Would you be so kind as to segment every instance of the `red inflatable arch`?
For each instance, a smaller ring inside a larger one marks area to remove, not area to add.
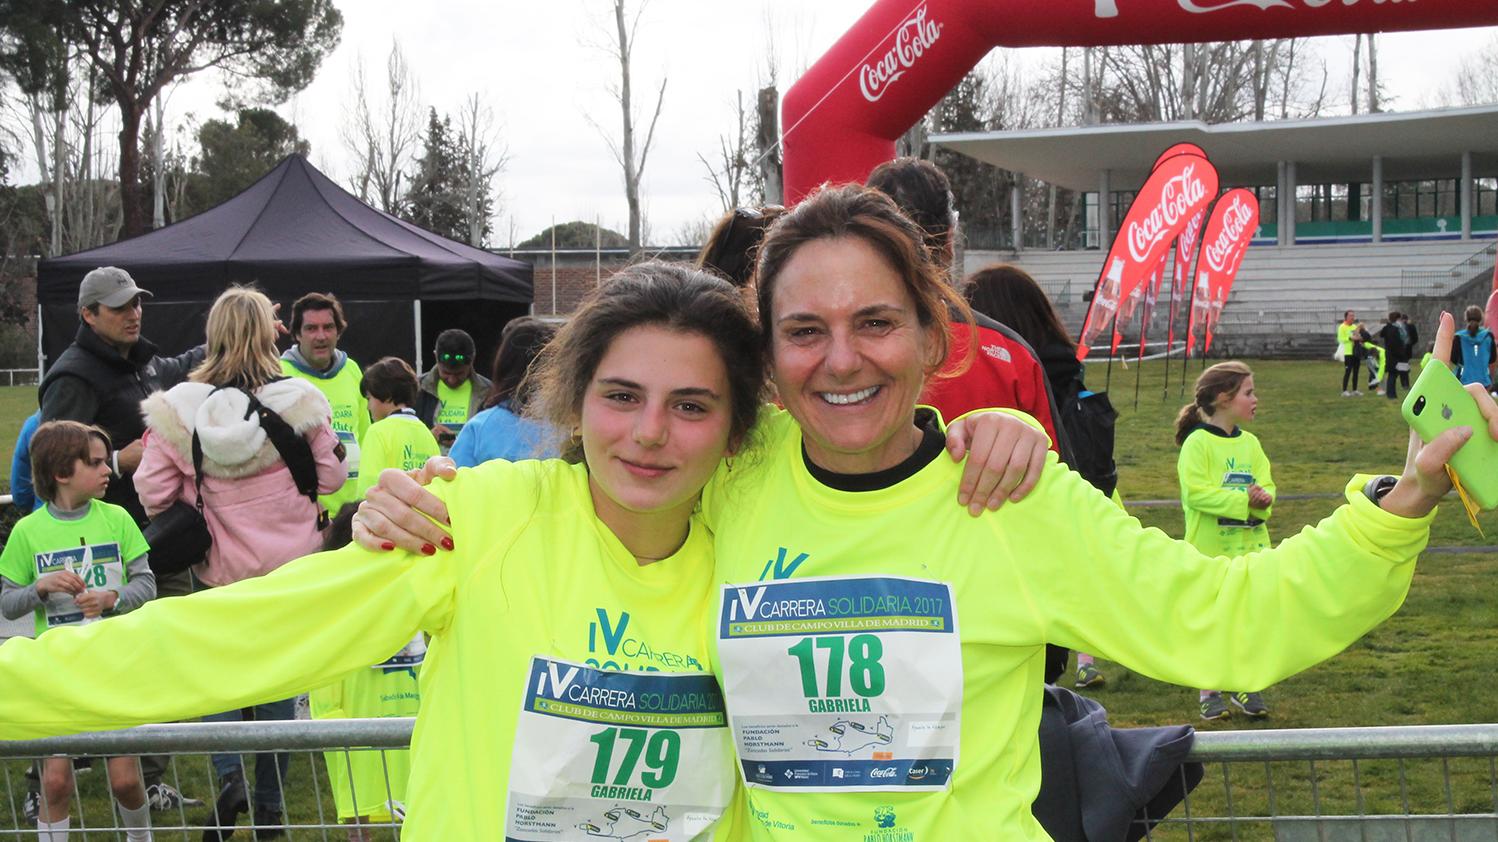
[[[1174,43],[1464,27],[1498,23],[1498,3],[1493,0],[924,0],[879,0],[786,94],[783,105],[784,179],[787,202],[796,202],[823,181],[863,181],[875,166],[894,157],[894,143],[995,46],[1097,46],[1151,43]]]

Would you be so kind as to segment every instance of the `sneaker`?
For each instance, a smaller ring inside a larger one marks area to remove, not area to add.
[[[182,807],[195,807],[202,806],[204,802],[200,799],[185,796],[171,785],[164,782],[159,782],[146,788],[147,801],[152,811],[157,812],[177,810]]]
[[[1359,390],[1354,390],[1352,394],[1354,395],[1352,396],[1363,396],[1363,392]]]
[[[1269,710],[1264,702],[1260,693],[1254,692],[1234,692],[1228,695],[1230,702],[1247,716],[1254,718],[1266,718],[1269,714]]]
[[[27,824],[32,826],[36,825],[38,819],[40,807],[40,797],[38,792],[27,791],[23,799],[23,811]]]
[[[1221,720],[1229,717],[1231,713],[1227,703],[1220,693],[1213,693],[1200,700],[1200,717],[1205,720]]]
[[[1078,664],[1076,679],[1074,687],[1078,689],[1105,685],[1106,681],[1105,677],[1094,665],[1090,664]]]
[[[220,792],[210,814],[203,821],[204,831],[202,837],[203,842],[220,842],[233,836],[239,815],[249,812],[249,807],[245,783],[242,772],[236,770],[220,779]]]
[[[1348,397],[1353,396],[1351,392],[1347,390],[1343,390],[1341,394],[1343,398],[1344,397]]]
[[[279,808],[256,805],[253,812],[254,835],[257,839],[264,840],[284,837],[286,833],[286,824],[283,811]]]

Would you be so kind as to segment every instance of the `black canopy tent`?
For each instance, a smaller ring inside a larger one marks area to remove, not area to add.
[[[387,354],[430,365],[432,343],[440,329],[459,326],[474,336],[479,348],[480,372],[485,373],[505,321],[528,312],[532,297],[532,266],[441,237],[361,203],[298,155],[292,155],[238,195],[213,208],[162,229],[116,243],[39,262],[37,287],[43,368],[71,343],[78,325],[77,290],[83,276],[95,266],[122,266],[155,297],[147,304],[144,334],[170,354],[201,343],[207,310],[218,293],[231,283],[255,283],[289,314],[291,302],[308,291],[333,292],[342,303],[350,325],[339,345],[363,365]]]

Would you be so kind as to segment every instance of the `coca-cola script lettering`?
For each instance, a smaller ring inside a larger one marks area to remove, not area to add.
[[[1195,174],[1196,165],[1192,164],[1185,167],[1180,175],[1173,177],[1164,184],[1159,203],[1142,219],[1131,221],[1125,233],[1130,254],[1135,263],[1143,264],[1156,247],[1177,231],[1177,223],[1201,203],[1207,192],[1206,185]]]
[[[901,23],[894,36],[894,42],[890,49],[879,59],[862,67],[859,74],[859,84],[862,95],[869,102],[878,102],[893,84],[928,50],[934,45],[941,35],[943,25],[927,18],[927,7],[923,5],[912,15]]]
[[[1223,218],[1223,226],[1214,242],[1204,247],[1204,254],[1211,269],[1215,272],[1223,272],[1227,270],[1227,263],[1254,217],[1254,210],[1235,195],[1231,205],[1225,212]]]

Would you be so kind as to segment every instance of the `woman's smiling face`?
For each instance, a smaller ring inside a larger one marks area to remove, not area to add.
[[[868,473],[894,466],[911,453],[918,438],[913,425],[914,408],[929,369],[932,344],[928,329],[921,326],[914,301],[900,275],[874,247],[859,237],[847,236],[813,240],[800,246],[786,262],[775,283],[771,312],[772,375],[782,402],[801,427],[808,456],[820,467],[843,473]]]
[[[728,449],[731,423],[730,397],[727,370],[713,342],[700,334],[675,331],[652,325],[643,325],[619,333],[601,359],[583,398],[579,427],[596,510],[602,520],[612,527],[614,518],[640,514],[689,516],[701,491]]]

